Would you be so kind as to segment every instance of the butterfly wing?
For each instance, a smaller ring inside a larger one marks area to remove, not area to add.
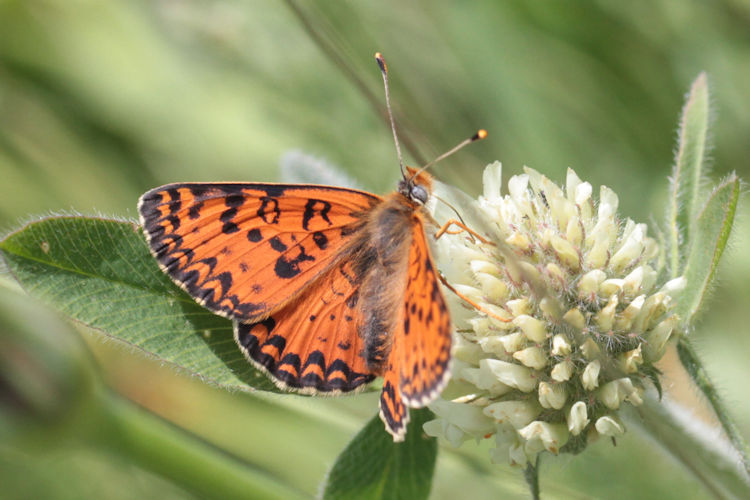
[[[403,314],[403,334],[399,337],[402,360],[399,364],[400,374],[400,389],[405,402],[410,407],[423,407],[436,398],[445,386],[449,377],[449,366],[451,350],[452,330],[450,316],[446,302],[441,290],[438,275],[431,256],[423,227],[420,223],[414,231],[409,257],[409,277],[406,289]]]
[[[403,441],[409,419],[407,406],[415,408],[426,406],[438,396],[448,381],[452,330],[449,312],[439,284],[439,280],[430,253],[421,219],[416,217],[409,253],[408,276],[403,306],[386,370],[380,402],[380,416],[395,441]]]
[[[251,323],[235,322],[235,339],[246,357],[257,367],[269,374],[280,387],[306,393],[326,392],[331,393],[351,391],[373,380],[375,376],[367,367],[363,355],[364,341],[358,334],[358,326],[361,322],[361,313],[357,308],[359,293],[359,281],[355,275],[352,262],[343,259],[306,289],[304,294],[262,321]]]
[[[138,202],[141,221],[152,252],[165,272],[203,306],[218,314],[243,321],[252,321],[265,318],[272,312],[292,300],[309,284],[329,268],[362,222],[362,215],[382,199],[365,192],[336,187],[274,184],[187,184],[164,185],[144,194]]]

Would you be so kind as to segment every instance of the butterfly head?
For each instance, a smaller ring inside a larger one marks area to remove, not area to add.
[[[423,205],[428,201],[432,190],[432,177],[428,174],[412,167],[406,167],[406,175],[399,183],[398,190],[401,194],[416,204]]]

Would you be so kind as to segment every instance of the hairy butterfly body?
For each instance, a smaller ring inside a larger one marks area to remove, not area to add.
[[[396,191],[384,198],[362,191],[328,186],[270,184],[171,184],[146,192],[139,201],[139,214],[150,248],[163,271],[207,309],[234,320],[235,339],[248,360],[269,375],[280,387],[306,393],[341,393],[360,389],[379,375],[384,378],[380,401],[380,415],[395,441],[404,439],[409,407],[423,407],[438,395],[447,380],[451,341],[451,323],[424,231],[431,218],[423,206],[431,194],[431,178],[410,168]]]

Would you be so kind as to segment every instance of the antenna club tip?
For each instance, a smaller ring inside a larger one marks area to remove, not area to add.
[[[472,137],[472,141],[480,140],[484,139],[488,136],[488,132],[484,129],[481,129],[477,131],[477,133]]]
[[[383,73],[387,73],[387,66],[382,54],[380,52],[376,52],[374,55],[380,69]]]

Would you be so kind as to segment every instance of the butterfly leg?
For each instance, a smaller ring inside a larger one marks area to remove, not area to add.
[[[435,239],[438,239],[445,234],[459,234],[465,231],[485,244],[490,244],[490,245],[494,244],[473,230],[468,227],[462,222],[456,219],[450,219],[439,229],[435,235]],[[461,229],[448,229],[454,225],[459,227]]]
[[[454,294],[477,310],[484,313],[492,318],[502,322],[511,322],[513,318],[508,318],[500,316],[492,311],[488,310],[470,298],[461,293],[452,286],[442,274],[443,273],[438,273],[439,278],[444,286],[445,286],[454,293]]]

